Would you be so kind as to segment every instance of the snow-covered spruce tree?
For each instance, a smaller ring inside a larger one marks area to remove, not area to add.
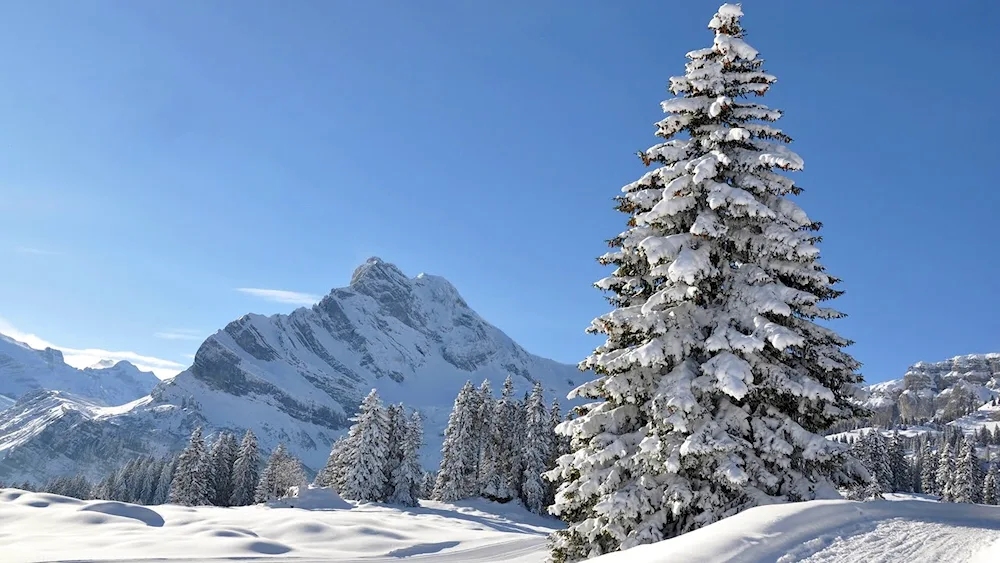
[[[288,453],[285,445],[280,442],[271,455],[262,473],[255,492],[255,501],[259,503],[266,502],[290,496],[292,487],[298,487],[305,483],[306,478],[299,461]]]
[[[547,469],[550,470],[555,467],[559,457],[569,451],[569,443],[566,436],[556,433],[555,429],[562,421],[561,409],[557,399],[553,399],[549,412],[549,430],[550,447],[549,458],[546,464]],[[546,499],[544,503],[546,507],[551,506],[554,502],[555,498],[555,494],[559,484],[546,478]]]
[[[950,500],[957,503],[976,503],[981,495],[981,490],[983,479],[978,475],[979,463],[972,440],[975,438],[964,438],[961,443],[956,465]]]
[[[421,495],[423,472],[420,462],[419,451],[423,442],[423,435],[422,420],[418,413],[414,412],[408,421],[406,421],[401,429],[402,434],[401,443],[401,458],[399,463],[394,465],[390,478],[392,490],[386,502],[407,506],[416,506]]]
[[[979,428],[976,432],[976,445],[985,446],[989,445],[992,437],[992,435],[988,429],[984,426]]]
[[[115,493],[114,492],[117,485],[117,471],[112,471],[97,483],[94,487],[92,493],[95,499],[108,500],[114,500]]]
[[[870,457],[866,466],[871,475],[878,481],[880,492],[893,492],[894,488],[894,480],[889,447],[889,442],[883,434],[877,428],[867,433],[865,437],[867,443],[866,447]]]
[[[157,505],[167,503],[170,497],[170,490],[174,475],[178,462],[178,456],[173,456],[165,458],[157,484],[156,490],[151,503]]]
[[[110,492],[110,499],[122,502],[132,502],[132,487],[139,458],[133,458],[117,469],[115,479],[112,481],[114,485]]]
[[[922,451],[918,447],[913,451],[915,452],[912,457],[912,461],[908,463],[908,469],[909,481],[908,483],[909,491],[917,493],[922,493],[922,479],[923,457]]]
[[[892,475],[892,492],[911,492],[911,487],[910,466],[906,457],[904,441],[905,437],[899,435],[898,431],[894,430],[888,443],[889,449],[889,459]]]
[[[477,424],[476,432],[477,436],[477,454],[476,469],[477,481],[475,494],[481,494],[484,486],[493,472],[493,461],[495,457],[491,449],[491,437],[494,431],[493,411],[496,407],[491,385],[488,379],[484,379],[479,388]]]
[[[566,437],[555,432],[555,428],[562,422],[561,408],[557,399],[553,399],[549,408],[549,425],[552,436],[552,447],[550,453],[553,463],[564,451],[568,451],[568,442],[565,448],[560,447],[561,443],[565,443]]]
[[[322,470],[318,473],[314,481],[315,486],[334,488],[333,489],[339,491],[343,484],[343,480],[346,473],[349,441],[347,436],[343,436],[335,441],[332,447],[326,464]]]
[[[166,459],[153,459],[147,469],[147,473],[144,480],[140,498],[140,502],[145,505],[149,505],[156,504],[156,491],[158,486],[164,463],[166,463]]]
[[[923,440],[922,453],[921,484],[921,491],[926,494],[938,494],[938,490],[936,480],[938,465],[938,457],[933,450],[932,441],[929,435],[925,435]]]
[[[982,503],[989,505],[996,505],[1000,504],[1000,492],[997,487],[1000,487],[1000,473],[998,473],[998,467],[996,463],[991,463],[983,481]]]
[[[515,402],[511,425],[515,439],[514,445],[517,447],[513,450],[515,454],[511,460],[511,468],[509,486],[514,493],[514,498],[520,498],[523,485],[523,476],[524,466],[523,451],[527,429],[526,426],[525,414],[530,396],[530,391],[525,391],[523,398]],[[509,375],[507,379],[511,379]]]
[[[398,472],[400,466],[403,462],[403,444],[406,438],[407,430],[407,423],[405,410],[402,404],[397,405],[389,405],[386,409],[387,431],[387,451],[385,464],[383,470],[386,477],[385,488],[381,496],[381,500],[386,500],[393,496],[395,485],[393,481],[393,475]]]
[[[572,436],[575,453],[562,458],[552,477],[564,480],[551,512],[570,522],[568,528],[555,534],[552,552],[556,560],[576,560],[674,536],[760,504],[802,500],[833,494],[833,485],[859,485],[868,475],[842,445],[819,434],[864,412],[852,399],[860,366],[844,349],[850,342],[818,323],[843,316],[822,304],[841,294],[818,260],[819,225],[786,196],[801,191],[791,179],[777,172],[802,169],[802,159],[783,145],[791,139],[771,125],[782,113],[743,98],[764,94],[776,78],[764,72],[756,51],[742,39],[741,7],[726,3],[710,21],[716,39],[711,47],[690,52],[685,76],[671,78],[671,91],[678,97],[662,103],[668,116],[657,125],[664,141],[639,155],[656,168],[624,189],[617,209],[629,215],[629,229],[609,242],[613,250],[599,260],[617,269],[596,286],[611,292],[613,311],[594,320],[590,330],[609,337],[580,367],[595,371],[597,378],[573,391],[573,396],[592,400],[574,420],[559,425],[560,432]]]
[[[344,498],[361,501],[383,501],[387,478],[384,472],[388,453],[388,424],[386,412],[374,388],[361,404],[358,415],[351,419],[355,423],[349,430],[348,458],[343,488],[339,491]]]
[[[209,489],[208,455],[202,433],[202,427],[197,427],[192,433],[188,445],[178,458],[178,463],[174,475],[170,493],[170,502],[174,504],[197,506],[210,504]]]
[[[238,451],[235,437],[230,433],[221,431],[213,445],[210,456],[210,495],[212,503],[217,506],[229,506],[233,488],[233,470]]]
[[[476,473],[478,445],[476,439],[476,420],[478,411],[479,397],[471,382],[466,382],[460,390],[453,406],[445,432],[445,439],[442,446],[442,457],[434,489],[433,499],[445,501],[453,501],[474,496],[478,491],[478,481]]]
[[[422,498],[429,499],[434,497],[434,491],[437,479],[437,471],[426,471],[424,474],[420,489],[420,494],[417,498]]]
[[[505,380],[501,398],[495,402],[493,417],[493,430],[490,440],[489,448],[493,453],[492,473],[483,487],[483,496],[494,501],[505,502],[519,497],[521,482],[521,449],[523,445],[522,427],[519,420],[522,416],[522,410],[519,406],[519,402],[514,396],[513,380],[509,375]]]
[[[145,504],[143,498],[143,494],[151,477],[151,468],[155,461],[151,456],[140,456],[136,461],[133,469],[133,473],[129,479],[129,485],[128,502],[139,504]]]
[[[523,471],[521,493],[521,499],[527,509],[534,513],[541,514],[546,505],[546,484],[542,475],[547,469],[552,447],[552,441],[550,435],[550,420],[544,402],[542,386],[536,382],[526,404],[524,416],[525,436],[523,451]]]
[[[942,447],[938,461],[938,465],[936,477],[936,490],[938,494],[943,502],[953,502],[954,498],[953,491],[954,476],[956,467],[955,457],[950,440],[945,437],[942,441]]]
[[[233,488],[229,506],[246,506],[254,503],[256,491],[259,481],[260,454],[256,437],[251,430],[247,430],[242,439],[233,468]]]
[[[43,486],[39,488],[39,492],[43,492],[85,500],[89,500],[92,496],[93,487],[85,477],[78,475],[76,476],[61,476],[53,478],[46,482]],[[3,488],[1,483],[0,488]]]

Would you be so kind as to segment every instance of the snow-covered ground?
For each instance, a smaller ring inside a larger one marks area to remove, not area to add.
[[[81,501],[60,496],[0,488],[0,559],[6,563],[53,561],[213,561],[280,558],[302,561],[371,562],[399,561],[540,563],[548,559],[546,536],[560,524],[519,508],[476,499],[453,504],[426,501],[411,509],[374,505],[356,506],[327,491],[312,489],[302,497],[264,506],[234,508],[162,506],[146,507],[106,501]],[[835,500],[758,507],[678,538],[594,559],[598,563],[721,562],[816,563],[879,562],[922,563],[959,562],[983,563],[1000,561],[1000,507],[937,503],[929,496],[889,494],[889,500],[865,503]]]
[[[505,506],[478,499],[452,504],[425,501],[411,509],[373,505],[355,506],[324,490],[312,490],[302,498],[284,502],[285,506],[255,506],[238,508],[162,506],[145,507],[110,501],[82,501],[60,496],[0,488],[0,559],[5,563],[48,561],[138,561],[142,560],[209,561],[269,558],[294,559],[300,561],[371,562],[407,560],[445,562],[541,562],[547,557],[546,537],[560,522],[534,515],[517,506]]]
[[[594,563],[661,563],[674,562],[787,563],[798,562],[821,563],[891,562],[908,563],[983,563],[1000,561],[1000,507],[932,502],[910,495],[892,495],[890,500],[863,503],[843,500],[831,500],[758,507],[677,538],[594,559]]]

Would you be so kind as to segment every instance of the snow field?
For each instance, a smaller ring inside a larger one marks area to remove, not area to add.
[[[0,489],[0,544],[4,563],[22,563],[61,560],[85,561],[146,560],[201,561],[275,557],[305,561],[398,561],[402,558],[448,562],[540,562],[546,558],[546,537],[560,522],[533,515],[518,506],[507,506],[476,500],[453,504],[425,501],[410,510],[373,504],[353,505],[326,490],[310,490],[303,498],[256,506],[231,508],[164,505],[147,507],[110,501],[87,501],[14,489]]]

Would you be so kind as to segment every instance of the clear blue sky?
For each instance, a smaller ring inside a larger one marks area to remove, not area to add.
[[[645,170],[633,153],[651,145],[669,77],[683,72],[684,52],[712,44],[706,24],[720,2],[562,0],[539,2],[269,1],[15,2],[0,3],[0,140],[0,317],[10,326],[65,347],[131,351],[185,364],[201,338],[245,312],[286,312],[294,307],[234,290],[249,287],[322,294],[347,283],[353,268],[372,254],[394,262],[411,276],[423,271],[449,277],[474,308],[533,352],[571,363],[581,360],[597,342],[582,331],[607,305],[591,283],[605,274],[594,260],[625,224],[610,199]],[[1000,42],[989,26],[1000,14],[994,2],[946,2],[745,2],[747,35],[779,80],[765,101],[787,112],[781,124],[805,160],[800,205],[824,226],[823,260],[848,292],[837,304],[851,316],[837,324],[872,382],[899,376],[913,362],[1000,349],[997,224],[1000,195],[995,174],[998,123],[996,58]]]

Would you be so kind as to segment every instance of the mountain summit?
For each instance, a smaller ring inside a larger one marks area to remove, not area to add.
[[[272,316],[246,314],[203,341],[190,368],[157,386],[149,397],[115,411],[64,406],[72,397],[41,399],[36,395],[0,414],[0,479],[25,476],[38,480],[58,472],[58,467],[78,466],[95,477],[141,451],[156,454],[181,448],[192,427],[203,424],[207,431],[253,429],[265,449],[283,442],[314,471],[325,462],[333,440],[345,430],[361,399],[374,387],[387,402],[401,402],[422,412],[427,427],[424,460],[429,467],[437,461],[444,426],[458,390],[465,381],[489,379],[498,392],[505,377],[512,375],[519,393],[527,391],[536,380],[543,384],[548,398],[562,398],[583,378],[577,368],[532,355],[470,308],[458,292],[445,278],[423,274],[409,279],[395,265],[373,257],[355,270],[348,287],[334,289],[315,305]],[[25,438],[22,430],[16,443],[3,435],[6,420],[43,419],[32,431],[34,438]],[[127,444],[116,458],[99,442]],[[60,411],[75,413],[70,417],[53,414],[53,402],[61,404]],[[50,463],[65,456],[65,463]]]

